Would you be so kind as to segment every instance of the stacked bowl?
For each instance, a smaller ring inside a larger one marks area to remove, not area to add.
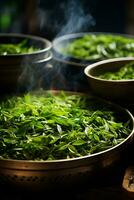
[[[39,36],[28,35],[17,33],[1,33],[0,36],[0,91],[3,93],[15,92],[19,92],[32,89],[37,86],[39,78],[40,73],[40,71],[44,65],[45,66],[47,62],[51,60],[52,57],[51,52],[51,42],[44,38],[38,37]]]

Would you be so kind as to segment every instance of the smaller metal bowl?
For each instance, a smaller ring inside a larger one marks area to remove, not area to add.
[[[134,57],[130,57],[126,58],[115,58],[97,62],[93,64],[89,65],[85,68],[84,72],[87,77],[88,83],[89,81],[89,86],[93,93],[96,95],[106,99],[109,100],[113,101],[117,103],[123,103],[121,102],[128,103],[133,103],[134,101],[134,92],[133,94],[134,88],[134,79],[124,80],[108,80],[99,78],[98,75],[99,75],[105,72],[115,72],[126,64],[130,63],[130,62],[134,61]]]
[[[35,86],[37,79],[39,79],[38,75],[40,71],[52,57],[51,50],[51,46],[52,46],[50,41],[44,38],[37,36],[18,33],[1,33],[0,36],[0,44],[18,44],[25,40],[27,41],[27,45],[29,49],[29,47],[33,47],[35,50],[31,52],[21,53],[11,53],[13,54],[8,53],[5,55],[0,55],[0,91],[3,93],[16,92],[28,89],[28,90],[33,88],[33,86]]]

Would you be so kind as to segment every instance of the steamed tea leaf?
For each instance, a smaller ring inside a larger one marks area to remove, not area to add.
[[[71,56],[79,59],[88,60],[100,60],[112,58],[125,57],[133,57],[134,55],[134,38],[131,38],[119,35],[105,34],[84,34],[82,37],[78,38],[76,38],[70,42],[63,48],[61,49],[63,54],[67,56]]]
[[[31,46],[29,46],[28,42],[26,39],[18,43],[1,43],[0,46],[0,55],[4,55],[15,54],[30,53],[34,52],[35,51],[39,50],[38,48]]]

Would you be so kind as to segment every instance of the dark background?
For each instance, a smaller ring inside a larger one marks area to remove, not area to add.
[[[133,0],[71,0],[17,0],[19,1],[11,0],[0,0],[0,32],[14,32],[25,33],[43,36],[51,40],[57,36],[69,33],[76,32],[91,31],[102,32],[121,33],[134,34],[133,15],[133,11],[134,5]]]

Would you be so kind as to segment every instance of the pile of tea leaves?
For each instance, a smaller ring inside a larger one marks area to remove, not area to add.
[[[7,55],[16,54],[31,53],[40,49],[33,47],[35,46],[29,46],[28,41],[27,39],[24,40],[18,43],[0,43],[0,55]]]
[[[3,159],[32,160],[42,161],[51,160],[67,159],[79,157],[100,152],[110,148],[122,142],[131,132],[130,125],[130,121],[121,119],[120,114],[109,105],[93,97],[85,95],[75,94],[69,94],[63,91],[56,94],[49,92],[42,94],[37,94],[27,93],[20,96],[13,96],[3,99],[0,103],[0,158]]]
[[[118,70],[113,72],[109,71],[99,75],[98,77],[102,79],[111,80],[129,80],[134,79],[134,62],[129,62],[131,63],[126,64],[123,66]]]
[[[73,57],[84,60],[100,60],[112,58],[125,57],[134,57],[134,38],[131,38],[120,35],[104,34],[84,34],[82,37],[76,38],[70,42],[65,46],[61,50],[64,55]]]

